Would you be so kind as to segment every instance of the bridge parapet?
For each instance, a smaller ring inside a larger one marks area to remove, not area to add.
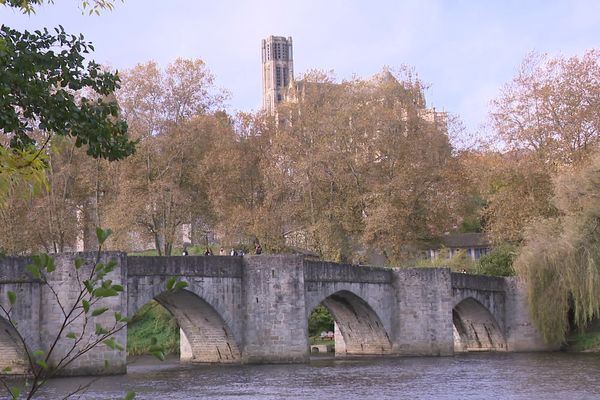
[[[314,261],[304,260],[304,282],[342,282],[383,284],[391,284],[393,281],[393,270],[389,268],[360,266],[319,261]]]
[[[477,290],[489,292],[505,292],[506,290],[505,279],[501,277],[496,277],[480,275],[476,275],[461,273],[451,273],[451,284],[453,289],[464,289]]]
[[[241,257],[219,256],[198,256],[176,257],[138,256],[130,256],[127,261],[127,275],[131,277],[134,276],[176,276],[195,277],[193,276],[206,277],[241,278],[243,261]]]
[[[0,261],[1,266],[0,271],[0,284],[17,283],[27,283],[40,282],[35,279],[25,270],[25,266],[31,262],[30,257],[3,257]]]

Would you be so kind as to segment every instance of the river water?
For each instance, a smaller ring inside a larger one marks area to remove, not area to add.
[[[310,364],[214,366],[179,364],[177,360],[168,360],[162,363],[144,358],[130,365],[128,375],[103,378],[92,385],[81,399],[107,399],[122,398],[128,390],[136,391],[136,399],[233,399],[238,400],[261,399],[337,399],[341,400],[376,399],[524,399],[565,399],[569,400],[600,399],[600,355],[567,353],[472,353],[450,357],[366,359],[351,360],[313,359]],[[69,378],[52,381],[39,398],[56,399],[81,384],[89,382],[90,378]]]

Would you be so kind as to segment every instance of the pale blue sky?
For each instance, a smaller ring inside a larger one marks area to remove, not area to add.
[[[406,64],[414,67],[423,81],[432,85],[427,93],[428,104],[460,116],[473,134],[485,120],[489,101],[497,95],[501,85],[511,79],[525,55],[532,50],[567,55],[581,54],[587,49],[600,47],[600,1],[515,1],[456,0],[438,1],[281,0],[277,2],[270,0],[201,0],[128,0],[117,4],[113,12],[105,12],[100,16],[83,16],[77,8],[78,0],[55,0],[56,5],[39,7],[36,15],[28,16],[0,6],[0,22],[18,28],[36,29],[62,24],[69,33],[81,33],[97,47],[93,57],[96,61],[121,69],[149,60],[156,60],[163,66],[178,57],[203,59],[216,77],[217,85],[231,91],[230,110],[252,111],[258,109],[261,99],[260,40],[270,35],[293,36],[296,76],[309,69],[334,70],[338,79],[350,78],[354,74],[363,77],[371,76],[386,66],[394,68]]]

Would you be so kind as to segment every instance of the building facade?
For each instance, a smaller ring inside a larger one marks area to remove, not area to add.
[[[272,115],[275,111],[278,104],[287,100],[290,86],[294,79],[293,62],[293,46],[291,37],[272,36],[262,40],[262,72],[263,94],[263,109]]]

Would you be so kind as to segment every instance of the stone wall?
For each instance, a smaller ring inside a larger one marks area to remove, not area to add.
[[[242,277],[243,261],[242,257],[216,256],[177,256],[175,257],[129,257],[127,266],[128,282],[128,315],[134,315],[139,309],[150,301],[162,294],[165,290],[166,281],[171,277],[177,277],[189,283],[186,290],[196,295],[199,308],[205,303],[211,307],[222,320],[239,347],[243,340],[244,307],[242,289]]]
[[[254,363],[307,362],[309,355],[308,330],[306,314],[304,291],[304,266],[302,256],[272,256],[261,255],[244,257],[243,279],[244,283],[245,317],[245,337],[243,349],[243,357],[245,362]]]
[[[54,355],[50,360],[49,365],[59,365],[63,356],[73,349],[74,340],[65,337],[69,332],[73,332],[79,337],[83,336],[81,343],[74,348],[76,353],[89,340],[95,341],[99,338],[95,334],[95,327],[99,324],[107,328],[112,327],[115,322],[114,312],[118,312],[125,316],[127,311],[127,299],[125,294],[112,297],[104,298],[91,307],[91,310],[107,306],[110,310],[96,317],[89,316],[87,320],[81,315],[63,332],[59,341],[55,345],[53,341],[58,334],[65,319],[63,312],[71,307],[83,286],[81,282],[89,277],[94,264],[96,253],[88,253],[65,253],[55,255],[56,265],[56,271],[48,275],[48,283],[54,290],[53,292],[47,284],[42,286],[42,296],[40,327],[42,349],[48,352],[53,345],[55,346]],[[63,370],[63,375],[98,375],[126,373],[126,351],[113,350],[101,343],[78,358]],[[127,257],[125,253],[103,252],[99,261],[106,264],[111,260],[117,261],[117,267],[104,279],[111,279],[114,284],[120,284],[126,288],[126,267]],[[117,342],[125,346],[127,342],[126,327],[112,336]],[[74,261],[79,256],[87,261],[79,271],[79,281],[75,272]]]
[[[451,273],[453,313],[455,347],[455,351],[506,351],[506,341],[504,333],[505,321],[505,309],[506,287],[504,278],[458,273]]]
[[[0,371],[10,367],[10,374],[26,374],[29,367],[25,350],[25,346],[32,351],[40,348],[40,308],[41,284],[25,272],[25,265],[31,261],[27,258],[18,257],[5,257],[0,262],[0,304],[6,311],[10,311],[11,318],[17,322],[17,330],[12,326],[4,313],[0,313]],[[16,303],[11,307],[7,294],[10,290],[17,295]]]
[[[507,350],[512,352],[533,351],[555,351],[560,348],[556,345],[550,345],[544,342],[539,332],[533,323],[530,317],[528,306],[526,283],[517,277],[506,278],[506,330]]]
[[[335,351],[337,356],[351,356],[383,354],[391,354],[392,350],[390,333],[393,325],[394,312],[396,307],[396,297],[392,287],[393,271],[387,268],[376,268],[324,262],[304,261],[304,280],[307,318],[317,305],[322,304],[328,309],[335,319],[336,346]]]
[[[18,332],[25,342],[30,353],[40,349],[47,353],[52,348],[52,356],[49,360],[49,366],[62,365],[61,361],[68,352],[75,354],[88,339],[93,340],[96,323],[111,327],[114,322],[114,312],[126,313],[126,297],[122,295],[101,300],[94,307],[109,307],[110,311],[97,317],[89,317],[86,323],[84,317],[75,313],[71,324],[58,336],[67,314],[81,288],[82,281],[88,277],[96,253],[65,253],[54,256],[56,267],[55,271],[47,275],[49,285],[42,284],[25,272],[25,266],[31,262],[30,258],[18,257],[7,257],[0,260],[0,303],[5,307],[9,307],[6,293],[11,290],[17,294],[17,300],[12,315],[17,324]],[[112,350],[101,344],[65,367],[62,371],[62,375],[95,375],[124,373],[126,368],[126,355],[124,351]],[[11,331],[9,324],[4,319],[2,332],[0,336],[0,366],[15,366],[15,372],[26,372],[26,362],[24,348],[15,332]],[[112,279],[114,283],[126,286],[125,269],[120,268],[126,261],[126,255],[122,253],[103,253],[100,260],[106,263],[111,259],[117,260],[118,266],[107,278]],[[79,270],[81,279],[77,279],[74,266],[75,257],[81,257],[90,261]],[[83,335],[80,345],[73,348],[75,341],[65,337],[71,331],[79,337]],[[118,343],[126,344],[126,330],[124,329],[114,336]],[[109,364],[106,368],[105,359]]]
[[[394,352],[400,355],[453,355],[453,335],[450,273],[448,269],[408,268],[406,269],[394,269],[394,287],[397,298],[397,304],[395,324],[393,332],[394,342]]]
[[[397,269],[366,267],[303,260],[302,256],[268,256],[128,257],[121,253],[102,253],[102,262],[115,259],[119,265],[109,278],[125,287],[125,295],[108,298],[93,307],[106,305],[111,311],[88,321],[87,337],[92,338],[95,324],[112,325],[114,310],[131,316],[142,306],[154,298],[176,317],[181,329],[181,352],[183,360],[216,363],[244,362],[251,363],[306,362],[309,358],[307,321],[311,311],[319,304],[325,305],[336,318],[335,334],[337,355],[451,355],[454,351],[455,326],[462,324],[464,340],[456,346],[486,350],[530,351],[554,349],[544,344],[529,318],[525,287],[516,279],[491,278],[449,273],[448,269]],[[50,282],[54,291],[24,273],[26,258],[6,258],[0,261],[0,304],[8,307],[7,290],[17,292],[18,300],[13,313],[20,333],[31,350],[48,350],[63,321],[63,311],[56,301],[56,295],[65,309],[72,303],[80,289],[73,267],[75,257],[94,258],[94,253],[70,253],[56,256],[57,271],[52,274]],[[100,345],[69,366],[65,374],[104,374],[125,372],[126,354]],[[10,365],[23,370],[23,349],[5,320],[0,322],[0,367]],[[185,290],[174,293],[165,291],[166,281],[173,275],[189,283]],[[56,347],[59,354],[69,350],[73,342],[63,336]],[[81,330],[84,320],[80,316],[70,330]],[[126,345],[126,329],[116,336],[118,342]],[[93,265],[89,263],[80,270],[83,277]],[[59,356],[49,360],[56,365],[61,361]]]

